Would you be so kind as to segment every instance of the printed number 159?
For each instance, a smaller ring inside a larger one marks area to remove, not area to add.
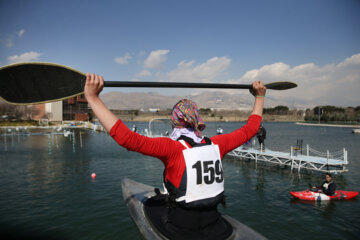
[[[214,161],[206,161],[200,162],[202,161],[198,161],[191,167],[195,169],[196,169],[197,177],[197,184],[202,184],[203,180],[206,184],[211,184],[215,181],[220,184],[223,180],[223,173],[221,165],[220,160],[216,160],[214,164]]]

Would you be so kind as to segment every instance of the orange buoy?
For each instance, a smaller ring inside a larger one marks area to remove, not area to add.
[[[96,173],[92,173],[91,175],[92,179],[95,179],[96,177]]]

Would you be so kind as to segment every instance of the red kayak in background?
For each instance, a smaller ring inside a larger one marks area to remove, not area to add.
[[[314,192],[309,190],[304,190],[306,191],[290,192],[290,194],[296,198],[303,200],[320,201],[339,200],[347,199],[351,199],[355,197],[360,193],[355,191],[350,191],[336,190],[334,195],[330,196],[327,195],[323,193]]]

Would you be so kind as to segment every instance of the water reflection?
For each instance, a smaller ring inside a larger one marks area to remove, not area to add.
[[[261,197],[262,196],[264,195],[265,180],[264,173],[263,169],[259,168],[261,169],[256,169],[256,185],[255,189]]]
[[[291,198],[290,202],[294,205],[303,204],[308,205],[313,207],[313,210],[317,211],[319,213],[324,217],[328,219],[331,219],[332,217],[332,213],[335,211],[336,207],[336,203],[333,201],[313,201],[303,200],[292,198]]]

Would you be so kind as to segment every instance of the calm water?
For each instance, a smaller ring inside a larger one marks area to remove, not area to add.
[[[6,138],[6,152],[4,136],[0,136],[0,235],[31,236],[40,239],[140,239],[141,237],[130,218],[122,198],[120,180],[124,176],[155,186],[161,186],[163,166],[159,160],[128,151],[118,146],[106,133],[82,132],[82,148],[80,148],[79,130],[76,134],[75,154],[72,143],[69,139],[62,136],[49,140],[48,136],[18,136]],[[249,162],[235,162],[230,159],[224,159],[225,186],[228,208],[222,211],[249,226],[270,239],[360,239],[360,205],[358,200],[321,203],[294,201],[287,191],[306,189],[309,183],[320,184],[323,180],[323,176],[318,174],[305,174],[291,173],[289,169],[282,169]],[[332,128],[299,126],[292,123],[264,123],[267,134],[266,146],[275,150],[284,150],[295,144],[298,138],[320,151],[337,151],[347,147],[350,172],[334,177],[339,189],[359,191],[360,177],[360,135],[353,135],[350,128]],[[221,124],[225,133],[235,129],[244,123]],[[214,135],[217,127],[216,123],[208,123],[206,132],[208,136]],[[98,174],[96,180],[91,179],[91,172]],[[137,123],[139,129],[143,129],[147,125]],[[52,147],[49,156],[49,142]]]

